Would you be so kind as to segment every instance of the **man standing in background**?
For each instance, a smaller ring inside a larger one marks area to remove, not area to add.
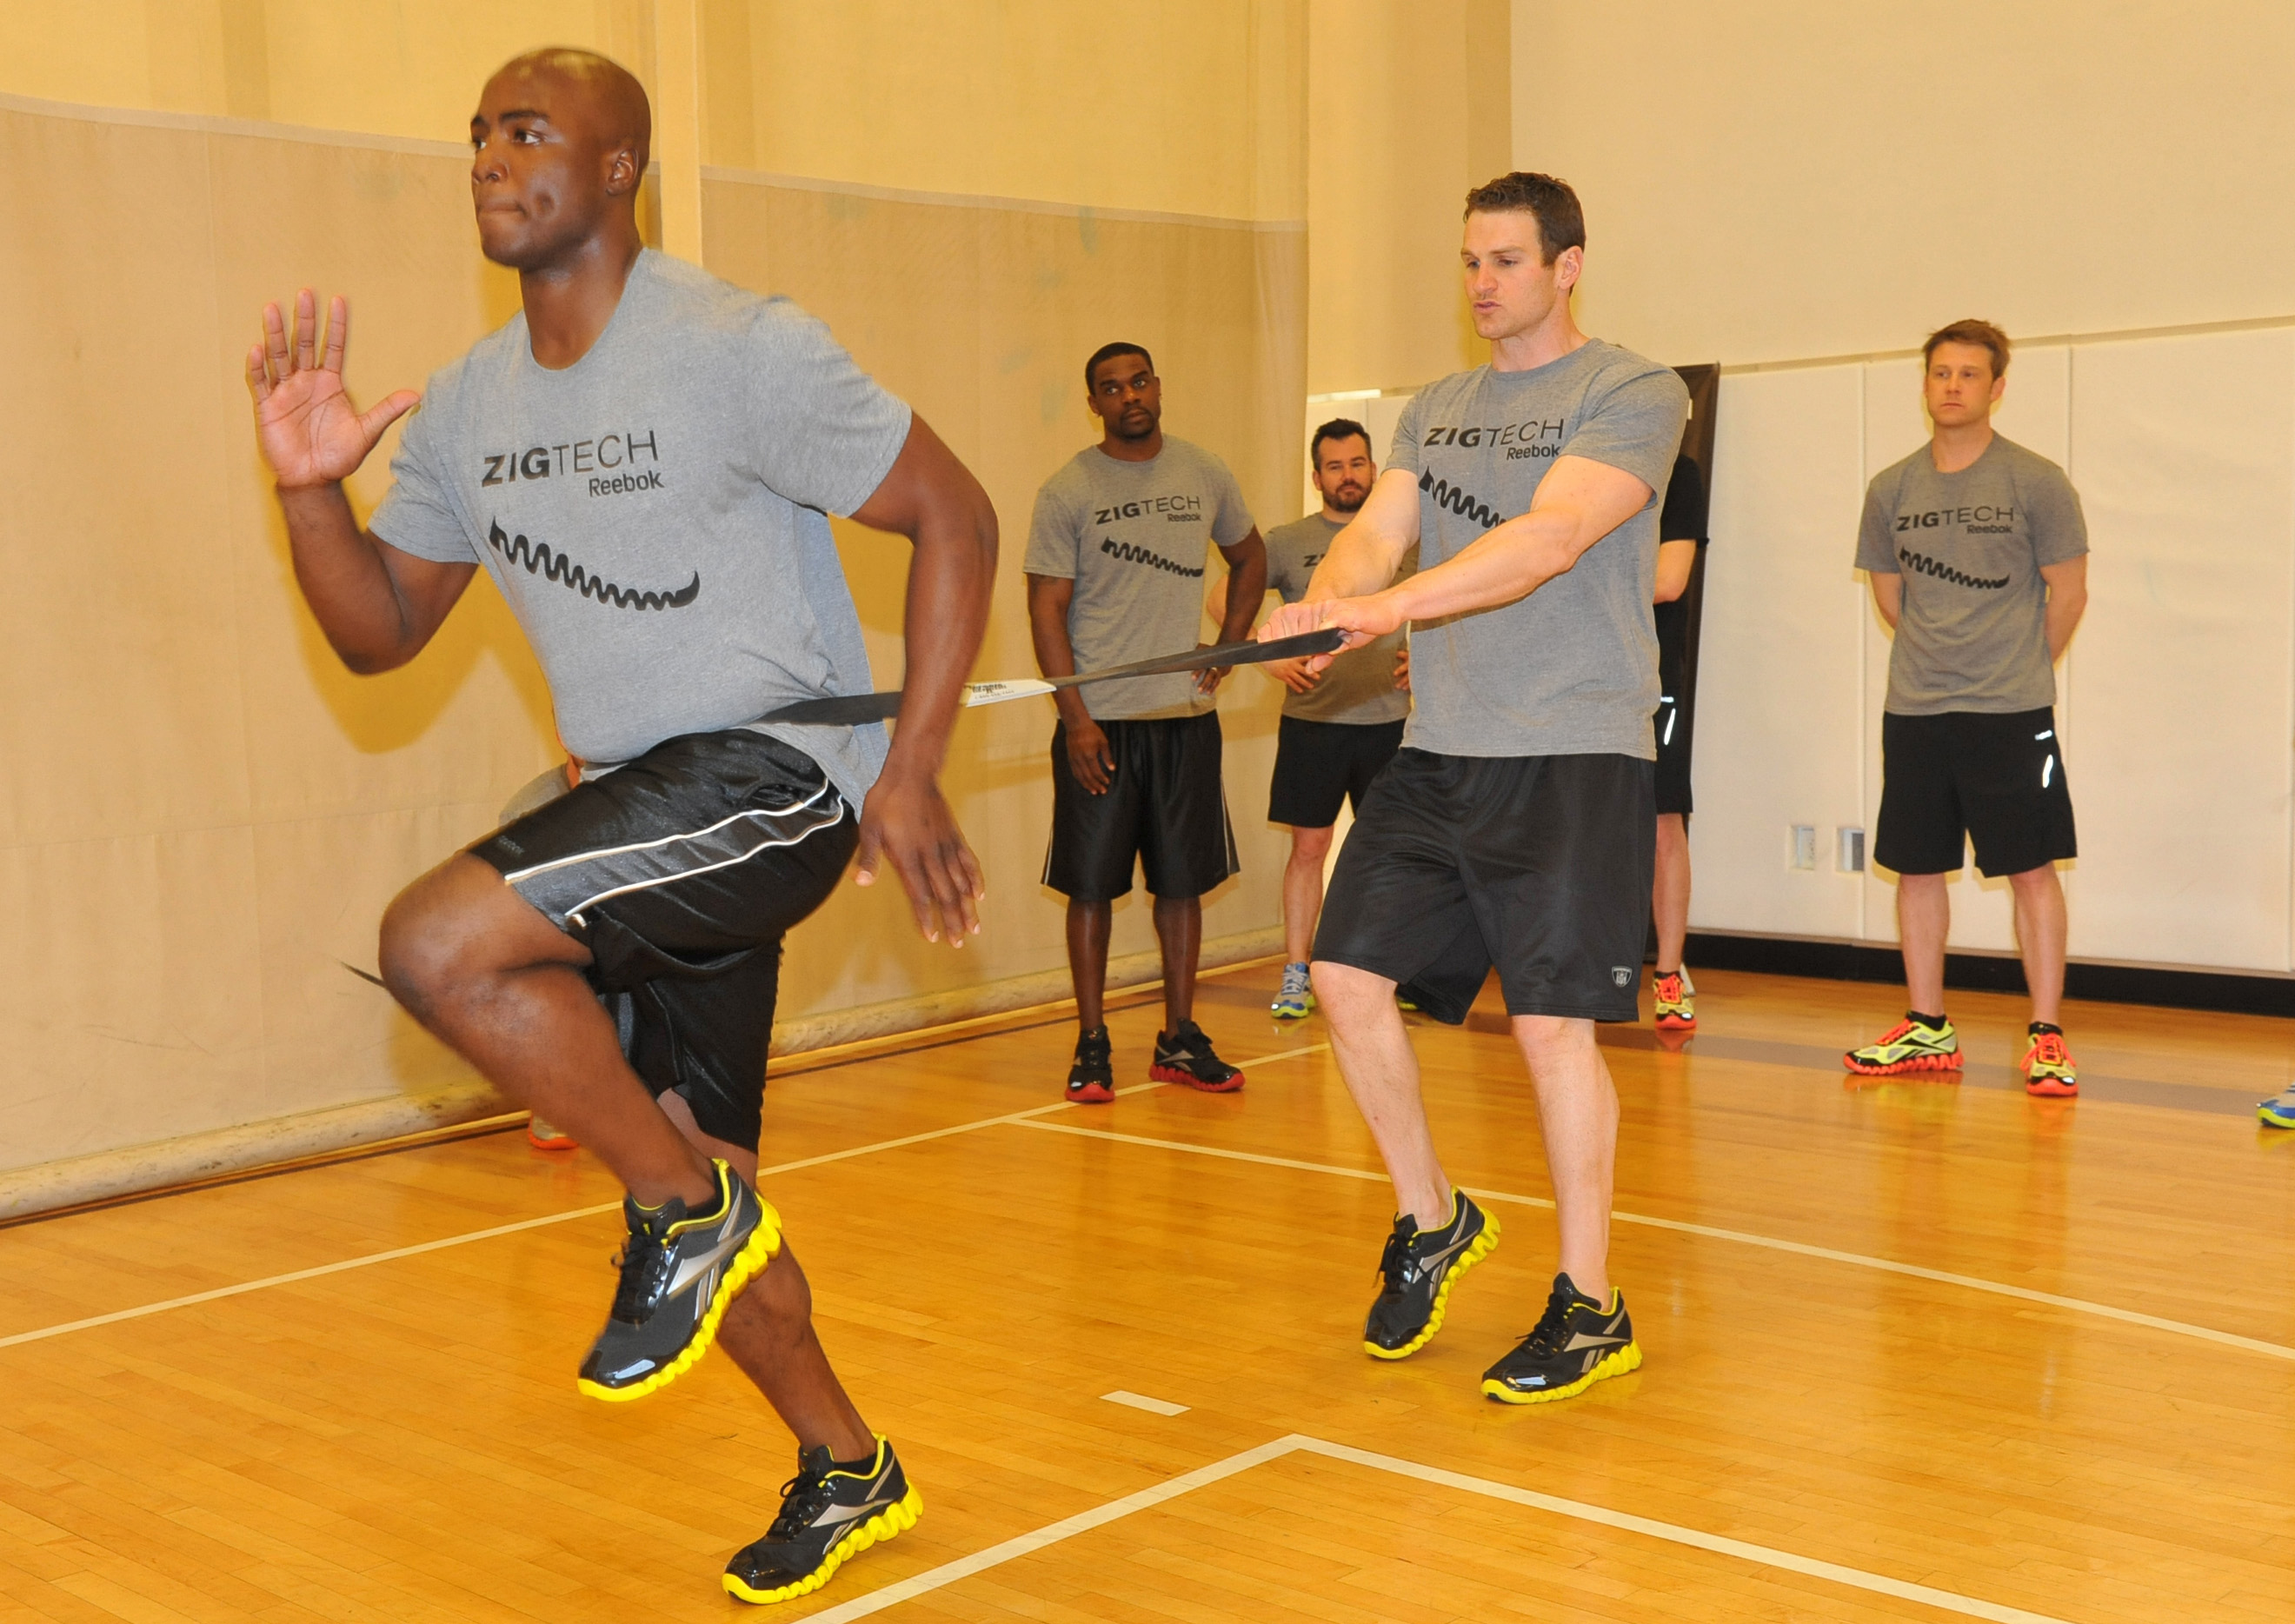
[[[1874,1043],[1848,1052],[1847,1069],[1865,1076],[1961,1070],[1962,1056],[1942,997],[1950,905],[1947,882],[1972,843],[1981,873],[2011,879],[2018,941],[2033,1008],[2023,1067],[2030,1094],[2062,1097],[2077,1093],[2076,1068],[2058,1022],[2066,956],[2066,908],[2054,863],[2077,855],[2074,819],[2054,714],[2054,671],[2085,608],[2087,535],[2079,497],[2058,465],[1995,434],[1990,417],[2005,389],[2010,340],[1995,324],[1967,319],[1937,331],[1924,344],[1923,398],[1933,428],[1931,444],[1876,476],[1868,488],[1856,559],[1894,636],[1883,726],[1883,787],[1873,859],[1899,875],[1898,914],[1911,1006],[1906,1020]]]
[[[1708,541],[1703,476],[1694,458],[1685,453],[1677,457],[1661,511],[1653,614],[1659,648],[1660,704],[1654,718],[1656,832],[1653,911],[1655,926],[1654,1023],[1660,1030],[1687,1032],[1695,1028],[1695,990],[1682,961],[1692,887],[1687,824],[1692,806],[1691,755],[1694,708],[1687,701],[1689,606],[1684,600],[1702,549]]]
[[[1271,1012],[1278,1018],[1303,1018],[1315,1007],[1307,963],[1322,902],[1324,871],[1340,806],[1351,797],[1359,812],[1364,793],[1399,748],[1409,712],[1407,632],[1399,630],[1337,657],[1322,672],[1311,671],[1303,658],[1268,663],[1264,669],[1290,690],[1284,701],[1267,818],[1292,827],[1292,845],[1282,883],[1286,965]],[[1331,542],[1359,510],[1377,474],[1367,428],[1350,419],[1335,419],[1319,427],[1310,445],[1313,482],[1323,501],[1319,510],[1271,531],[1266,538],[1268,586],[1285,604],[1299,602]],[[1225,583],[1213,591],[1211,613],[1226,619]],[[1401,567],[1405,576],[1417,567],[1415,548]]]
[[[1056,804],[1043,883],[1067,895],[1066,945],[1081,1030],[1066,1088],[1068,1099],[1098,1104],[1115,1098],[1111,1043],[1102,1015],[1114,900],[1131,892],[1135,859],[1144,870],[1161,951],[1165,1015],[1149,1075],[1213,1093],[1241,1089],[1245,1073],[1221,1061],[1191,1016],[1204,894],[1238,870],[1221,783],[1221,739],[1213,697],[1224,669],[1061,690],[1051,755]],[[1265,549],[1232,474],[1216,455],[1161,430],[1160,381],[1143,347],[1111,342],[1086,363],[1087,404],[1103,423],[1103,437],[1058,470],[1038,493],[1025,561],[1032,633],[1041,672],[1049,678],[1156,657],[1198,646],[1209,546],[1216,545],[1229,567],[1229,592],[1220,641],[1245,638],[1266,586]]]

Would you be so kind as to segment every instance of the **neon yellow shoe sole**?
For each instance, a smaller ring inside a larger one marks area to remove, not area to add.
[[[723,1588],[731,1595],[749,1604],[765,1605],[793,1600],[821,1588],[846,1560],[915,1526],[922,1513],[921,1497],[912,1484],[905,1497],[869,1519],[829,1548],[819,1567],[801,1579],[770,1591],[755,1589],[730,1572],[723,1577]]]
[[[1449,1269],[1435,1295],[1428,1322],[1410,1342],[1398,1349],[1385,1349],[1366,1339],[1362,1346],[1372,1357],[1391,1361],[1407,1358],[1426,1344],[1443,1326],[1450,1293],[1458,1277],[1496,1249],[1501,1228],[1497,1216],[1484,1209],[1484,1228]]]
[[[1525,1392],[1511,1390],[1495,1379],[1485,1379],[1482,1384],[1482,1394],[1507,1404],[1524,1405],[1548,1402],[1575,1396],[1598,1382],[1638,1370],[1643,1360],[1638,1342],[1631,1342],[1598,1361],[1593,1368],[1577,1381],[1549,1391]]]
[[[724,1312],[739,1292],[769,1265],[780,1250],[782,1236],[778,1211],[760,1196],[761,1220],[725,1271],[694,1336],[673,1360],[641,1381],[624,1387],[611,1387],[577,1376],[577,1388],[586,1396],[608,1402],[629,1402],[657,1392],[692,1368],[712,1347]]]

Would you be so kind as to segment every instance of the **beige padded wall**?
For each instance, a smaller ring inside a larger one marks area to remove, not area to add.
[[[553,758],[546,696],[514,625],[482,582],[412,667],[379,679],[352,679],[333,662],[295,592],[238,371],[259,304],[306,282],[354,298],[353,388],[366,400],[422,378],[515,310],[516,284],[476,253],[460,134],[486,70],[519,48],[552,39],[600,45],[650,75],[651,4],[218,0],[213,5],[100,1],[64,12],[0,7],[0,552],[12,589],[0,601],[0,1171],[465,1083],[467,1074],[338,960],[372,968],[374,921],[396,886],[488,826],[505,795]],[[983,469],[1005,521],[1007,557],[984,672],[1031,670],[1016,580],[1029,496],[1052,464],[1088,439],[1080,388],[1056,388],[1113,322],[1159,348],[1176,428],[1228,454],[1270,520],[1286,518],[1303,389],[1303,10],[1297,4],[1165,7],[1153,27],[1075,22],[1069,6],[736,7],[703,4],[705,149],[747,85],[735,167],[837,162],[831,190],[722,174],[709,185],[708,257],[726,275],[804,298]],[[966,719],[951,784],[992,868],[991,932],[963,957],[918,943],[894,887],[845,892],[793,957],[784,1013],[794,1016],[1058,966],[1060,907],[1034,884],[1046,821],[1048,711],[1026,705]],[[1267,696],[1237,684],[1229,788],[1250,871],[1209,909],[1212,934],[1272,924],[1277,854],[1262,815],[1274,715]],[[1148,48],[1194,89],[1148,99],[1152,143],[1132,151],[1097,123],[1110,53]],[[895,681],[904,544],[843,527],[881,676]],[[1035,45],[988,84],[989,45],[957,55],[967,17],[990,17]],[[968,169],[919,175],[913,161],[943,148],[981,153]],[[922,180],[963,198],[897,202],[867,192]],[[802,119],[759,123],[796,86],[816,93]],[[389,441],[354,490],[363,511],[381,492]],[[1134,907],[1119,943],[1147,943]],[[1023,140],[997,135],[1026,102]],[[936,65],[943,93],[914,94]]]

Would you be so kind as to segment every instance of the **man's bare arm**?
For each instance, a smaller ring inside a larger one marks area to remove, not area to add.
[[[1899,572],[1869,572],[1869,581],[1877,610],[1892,631],[1898,627],[1901,615],[1903,594],[1903,577]]]
[[[1048,678],[1075,674],[1075,662],[1067,624],[1075,584],[1072,578],[1030,574],[1025,576],[1033,646],[1041,674]],[[1098,795],[1107,791],[1115,766],[1105,734],[1088,711],[1080,688],[1071,687],[1056,691],[1055,705],[1066,730],[1066,743],[1071,774],[1090,794]]]
[[[1661,604],[1677,601],[1685,592],[1695,566],[1698,543],[1695,539],[1662,540],[1658,551],[1652,602]]]
[[[2039,567],[2048,592],[2045,622],[2051,663],[2062,657],[2087,604],[2086,554],[2062,563]]]
[[[976,902],[984,893],[982,871],[936,785],[962,690],[984,635],[999,544],[997,515],[978,482],[920,416],[914,418],[901,453],[874,493],[850,516],[858,523],[908,537],[914,546],[903,613],[906,662],[902,706],[886,769],[862,809],[858,880],[872,884],[879,861],[889,861],[909,895],[919,928],[930,941],[945,934],[955,945],[979,928]]]
[[[1338,547],[1319,569],[1306,602],[1277,612],[1260,633],[1262,639],[1337,625],[1350,631],[1349,647],[1357,647],[1412,621],[1468,613],[1515,601],[1572,568],[1586,551],[1647,505],[1653,489],[1633,474],[1589,459],[1566,456],[1557,459],[1541,481],[1529,512],[1494,526],[1447,561],[1367,595],[1325,597],[1325,575]],[[1389,470],[1373,494],[1376,501],[1397,470]]]
[[[1250,635],[1252,622],[1266,592],[1267,564],[1263,540],[1255,526],[1232,546],[1221,546],[1219,550],[1229,567],[1221,608],[1216,611],[1221,624],[1217,643],[1240,641]],[[1229,673],[1230,667],[1216,667],[1197,673],[1195,684],[1199,692],[1213,693]]]
[[[1335,537],[1311,578],[1303,602],[1362,596],[1379,591],[1392,582],[1410,546],[1419,540],[1419,498],[1415,478],[1405,469],[1391,469],[1380,474],[1357,515]]]
[[[370,454],[387,426],[418,403],[413,391],[396,391],[363,414],[355,409],[341,379],[347,343],[348,313],[345,298],[332,298],[322,347],[314,295],[306,288],[297,297],[291,327],[277,305],[266,305],[262,315],[263,337],[247,354],[245,378],[254,404],[258,447],[274,474],[298,583],[331,646],[348,669],[364,675],[406,664],[427,644],[467,586],[476,565],[428,561],[390,546],[357,524],[340,483]]]

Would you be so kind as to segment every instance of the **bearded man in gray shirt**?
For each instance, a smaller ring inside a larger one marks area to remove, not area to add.
[[[1240,1089],[1246,1075],[1221,1059],[1191,1014],[1201,934],[1201,896],[1238,869],[1221,784],[1221,741],[1214,699],[1224,669],[1063,689],[1050,754],[1056,802],[1043,883],[1067,895],[1066,944],[1080,1028],[1066,1097],[1081,1104],[1115,1098],[1112,1043],[1101,1017],[1114,900],[1131,891],[1135,860],[1144,870],[1161,951],[1165,1020],[1148,1070],[1151,1078],[1214,1093]],[[1025,565],[1033,649],[1047,678],[1180,653],[1199,639],[1208,556],[1214,546],[1229,566],[1230,592],[1220,641],[1241,641],[1265,587],[1266,551],[1232,474],[1214,453],[1162,430],[1161,383],[1143,347],[1115,341],[1086,361],[1087,404],[1104,426],[1101,441],[1078,453],[1041,486],[1033,510]]]
[[[1509,1404],[1564,1399],[1641,1363],[1629,1318],[1606,1269],[1619,1103],[1593,1035],[1595,1021],[1633,1021],[1650,913],[1655,826],[1653,716],[1661,696],[1653,608],[1660,503],[1688,412],[1687,391],[1674,371],[1580,331],[1569,306],[1584,261],[1584,219],[1575,192],[1549,175],[1515,172],[1468,194],[1462,259],[1475,329],[1492,344],[1489,365],[1428,385],[1406,407],[1384,470],[1356,519],[1334,541],[1303,602],[1276,610],[1259,634],[1265,640],[1337,625],[1356,647],[1411,624],[1413,709],[1401,750],[1370,789],[1338,861],[1314,950],[1312,975],[1343,1074],[1379,1147],[1400,1199],[1363,1343],[1373,1358],[1406,1358],[1438,1332],[1453,1281],[1496,1244],[1499,1223],[1448,1180],[1432,1145],[1414,1052],[1395,1001],[1398,988],[1436,1019],[1461,1023],[1493,967],[1534,1086],[1556,1204],[1562,1265],[1536,1328],[1483,1375],[1482,1392]],[[1421,548],[1418,574],[1394,580],[1413,543]]]
[[[2066,954],[2067,910],[2054,864],[2078,854],[2072,809],[2054,714],[2054,669],[2086,607],[2087,531],[2078,496],[2060,467],[1993,432],[1990,417],[2005,388],[2010,341],[1997,325],[1971,319],[1933,332],[1923,346],[1923,400],[1933,428],[1931,443],[1874,477],[1864,506],[1856,564],[1867,573],[1878,610],[1895,632],[1883,724],[1883,788],[1873,860],[1899,875],[1898,917],[1911,1007],[1905,1020],[1873,1043],[1847,1052],[1846,1069],[1865,1075],[1959,1072],[1964,1059],[1944,1007],[1944,967],[1949,921],[1948,880],[1972,844],[1981,873],[2009,877],[2032,1011],[2022,1067],[2029,1094],[2063,1097],[2077,1093],[2076,1068],[2059,1022]]]
[[[825,899],[857,848],[862,881],[890,864],[928,938],[975,931],[980,871],[935,782],[962,684],[983,638],[996,552],[996,520],[983,490],[921,419],[862,374],[821,325],[784,301],[761,299],[641,247],[633,207],[649,154],[649,108],[635,78],[594,53],[550,49],[516,59],[489,80],[471,124],[473,202],[486,257],[520,273],[522,313],[436,376],[393,463],[394,488],[363,529],[340,484],[419,397],[402,390],[360,414],[343,390],[347,305],[332,300],[323,349],[313,294],[301,292],[291,327],[273,305],[246,364],[261,451],[275,475],[298,583],[324,635],[352,671],[385,672],[417,657],[482,565],[497,583],[542,662],[571,763],[568,790],[409,885],[386,914],[379,951],[386,984],[410,1013],[502,1089],[597,1152],[627,1188],[620,1285],[577,1383],[590,1397],[625,1402],[658,1391],[719,1340],[797,1436],[800,1467],[767,1534],[733,1556],[722,1584],[745,1601],[778,1602],[818,1588],[847,1557],[914,1524],[920,1505],[887,1440],[870,1430],[832,1371],[811,1323],[809,1286],[755,1185],[764,1071],[783,935]],[[869,690],[870,673],[825,514],[835,511],[913,541],[902,725],[888,751],[882,729],[748,725],[786,702]]]

